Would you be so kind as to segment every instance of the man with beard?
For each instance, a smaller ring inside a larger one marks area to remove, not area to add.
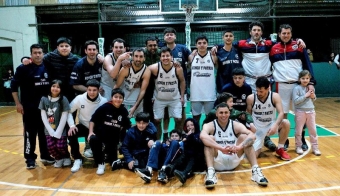
[[[160,139],[162,133],[161,124],[162,119],[164,118],[165,108],[168,107],[168,113],[170,117],[174,117],[175,121],[175,129],[181,129],[182,109],[184,103],[185,81],[182,67],[175,67],[173,64],[172,59],[171,49],[164,46],[161,50],[160,62],[154,64],[148,67],[155,78],[155,88],[154,95],[155,99],[153,108],[154,114],[154,121],[158,131],[157,138]]]
[[[147,66],[144,63],[144,53],[143,49],[135,49],[132,53],[132,62],[130,67],[123,67],[120,71],[114,88],[122,88],[125,94],[124,105],[129,111],[129,117],[133,117],[136,114],[143,111],[143,98],[145,94],[147,87],[149,83],[151,73]]]
[[[104,60],[102,72],[101,85],[104,91],[103,95],[106,99],[111,100],[111,92],[115,84],[115,80],[118,74],[121,67],[121,63],[124,59],[128,59],[130,57],[129,54],[131,53],[126,53],[123,59],[121,56],[120,60],[118,57],[122,55],[126,52],[126,44],[124,40],[120,38],[119,38],[112,40],[112,53],[110,53],[106,55]],[[117,64],[117,67],[114,66]]]
[[[74,89],[76,93],[74,94],[78,95],[82,94],[87,91],[86,83],[91,79],[95,79],[98,81],[102,80],[101,79],[102,65],[103,64],[98,61],[97,57],[99,48],[98,43],[92,40],[88,40],[90,41],[85,42],[85,50],[86,56],[82,58],[74,65],[73,70],[70,77],[70,84]],[[93,154],[87,141],[85,139],[85,143],[84,156],[87,158],[92,158]],[[103,89],[99,87],[99,91],[102,95],[103,93]]]
[[[76,95],[81,94],[87,91],[86,82],[92,79],[95,79],[100,82],[101,78],[101,75],[102,63],[98,62],[97,57],[99,47],[97,43],[98,42],[92,41],[94,40],[90,40],[85,42],[85,50],[86,56],[82,58],[75,64],[72,72],[70,78],[70,84],[76,91]]]
[[[154,63],[159,62],[160,58],[160,50],[158,47],[157,38],[155,37],[148,37],[146,40],[146,47],[144,51],[145,59],[144,64],[147,66],[154,64]],[[153,107],[149,107],[153,105],[152,101],[154,88],[155,87],[154,82],[154,78],[150,77],[149,83],[146,90],[143,101],[143,111],[149,113],[150,117],[150,119],[153,123],[154,116],[153,115]]]
[[[293,91],[294,87],[298,86],[299,74],[302,70],[308,70],[311,74],[312,77],[308,86],[308,89],[314,91],[314,85],[316,85],[316,80],[315,80],[311,62],[306,49],[298,47],[297,41],[292,39],[292,27],[288,24],[280,25],[278,35],[280,38],[281,42],[279,42],[272,47],[270,54],[270,59],[273,64],[273,77],[276,83],[276,91],[281,97],[284,114],[284,119],[286,119],[289,112],[290,107],[292,101]],[[305,152],[308,148],[305,139],[305,130],[302,133],[302,148]],[[287,140],[285,146],[287,149],[289,144],[289,140]]]
[[[251,114],[253,118],[254,124],[256,128],[256,139],[253,145],[257,156],[260,154],[262,146],[263,146],[265,137],[278,133],[279,137],[278,141],[278,145],[276,149],[276,156],[283,160],[289,161],[290,157],[287,152],[284,151],[284,144],[287,139],[290,128],[290,122],[286,119],[284,119],[284,113],[280,96],[278,93],[272,92],[270,90],[270,83],[266,77],[259,77],[256,81],[256,93],[252,94],[247,97],[247,112]],[[279,114],[276,116],[276,112]]]

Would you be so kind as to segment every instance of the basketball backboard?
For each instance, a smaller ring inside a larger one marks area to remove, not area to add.
[[[211,1],[213,0],[160,0],[160,12],[163,14],[178,14],[183,13],[185,12],[185,8],[182,7],[185,5],[197,5],[197,7],[195,10],[196,13],[215,13],[217,10],[217,3],[215,0]]]

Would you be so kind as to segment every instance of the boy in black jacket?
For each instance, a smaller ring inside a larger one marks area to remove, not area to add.
[[[92,116],[89,127],[89,133],[88,140],[90,144],[94,159],[96,164],[98,164],[97,174],[100,175],[104,174],[105,171],[104,154],[102,147],[103,143],[105,146],[105,150],[107,154],[107,158],[111,164],[118,158],[117,146],[120,140],[120,138],[124,138],[127,129],[131,127],[131,123],[128,117],[128,112],[122,103],[124,98],[124,94],[123,90],[119,88],[112,89],[112,100],[104,104],[97,109]]]
[[[127,132],[121,147],[122,154],[124,155],[125,162],[127,163],[128,169],[134,171],[135,168],[145,168],[147,163],[150,149],[157,138],[157,130],[153,123],[150,120],[150,115],[147,113],[141,112],[136,115],[136,126],[131,127]],[[117,163],[117,169],[119,168]],[[114,169],[114,166],[111,168]]]

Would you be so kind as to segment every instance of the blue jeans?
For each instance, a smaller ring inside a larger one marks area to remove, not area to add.
[[[170,146],[168,147],[164,145],[159,141],[156,141],[151,148],[149,154],[147,166],[151,167],[156,170],[160,168],[161,166],[166,165],[172,162],[178,153],[180,153],[180,146],[179,141],[171,141]],[[159,158],[163,158],[161,157],[165,157],[164,161],[162,165],[159,164]]]

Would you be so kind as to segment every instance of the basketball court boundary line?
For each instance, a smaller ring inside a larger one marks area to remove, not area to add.
[[[128,196],[137,195],[142,196],[159,195],[172,196],[175,194],[142,194],[122,193],[102,192],[90,191],[76,190],[60,188],[54,188],[38,186],[26,185],[4,182],[0,181],[0,184],[9,186],[25,188],[29,189],[42,190],[51,191],[55,191],[54,194],[58,192],[74,193],[83,194],[104,195],[121,195]],[[329,187],[326,187],[309,189],[299,190],[280,191],[270,192],[258,192],[250,193],[228,194],[211,194],[214,195],[227,195],[225,196],[237,195],[241,196],[246,195],[244,196],[251,195],[275,195],[290,194],[299,193],[312,192],[316,192],[332,190],[340,189],[340,186],[333,186]],[[206,194],[177,194],[179,195],[186,196],[190,196],[194,195],[199,196],[206,196]],[[14,191],[16,190],[14,189],[10,189]]]
[[[336,133],[333,131],[329,130],[329,129],[324,127],[317,124],[316,125],[316,126],[326,130],[327,131],[332,133],[336,136],[340,136],[340,134]],[[290,110],[289,113],[293,115],[294,117],[295,115],[295,113],[294,112]],[[325,136],[317,136],[320,137],[327,137]],[[329,137],[331,136],[326,136]]]

